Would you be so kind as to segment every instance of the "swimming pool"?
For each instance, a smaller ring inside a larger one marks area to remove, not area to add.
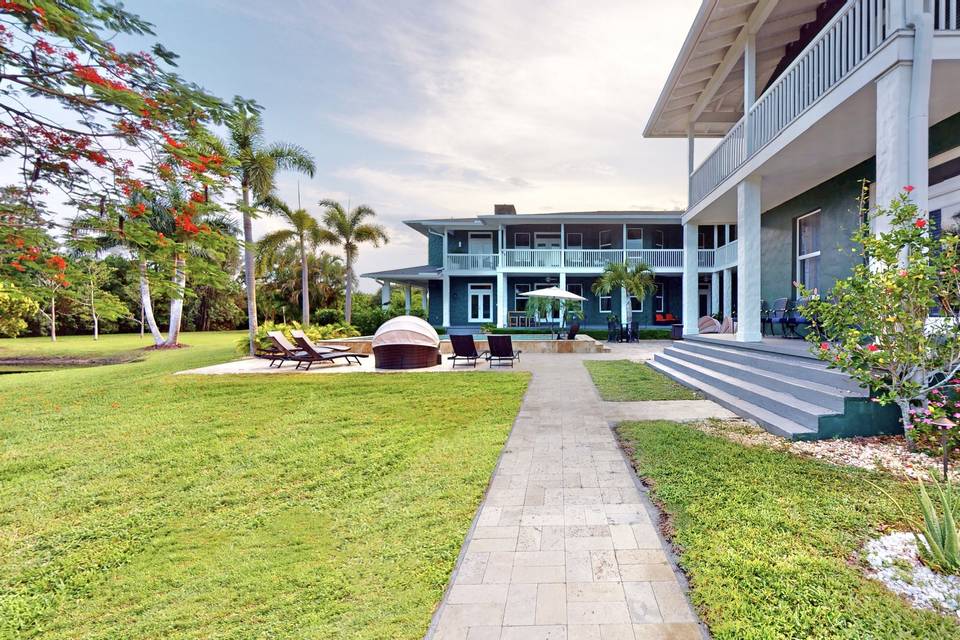
[[[513,341],[543,340],[552,340],[556,339],[554,334],[545,333],[543,334],[509,334]],[[486,341],[488,334],[474,334],[473,337],[475,341]],[[449,341],[449,336],[447,335],[440,336],[442,341]],[[507,334],[495,334],[498,335],[509,335]]]

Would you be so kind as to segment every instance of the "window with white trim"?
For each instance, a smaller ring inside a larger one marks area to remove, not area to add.
[[[493,285],[489,283],[470,283],[468,286],[468,299],[469,303],[468,318],[468,322],[491,322],[493,318]]]
[[[583,297],[583,285],[580,283],[569,283],[567,286],[567,291]]]
[[[661,229],[656,229],[654,237],[654,248],[659,249],[665,249],[665,232]]]
[[[665,295],[663,283],[656,283],[655,286],[654,298],[655,310],[656,313],[665,313]]]
[[[574,249],[581,249],[583,245],[582,238],[582,233],[567,233],[567,248]]]
[[[818,210],[797,218],[796,235],[797,239],[796,250],[796,280],[806,288],[813,290],[819,288],[820,244],[820,234],[821,212]]]
[[[634,313],[643,312],[643,300],[638,298],[634,296],[630,296],[630,300],[631,310]]]
[[[600,313],[612,313],[612,296],[609,294],[599,294],[597,300],[598,298],[598,309]]]
[[[601,230],[599,233],[599,249],[608,249],[612,248],[612,238],[610,230]]]
[[[531,289],[531,284],[515,284],[514,291],[514,309],[519,312],[525,312],[527,306],[528,298],[524,297],[521,297],[521,294],[528,293]]]
[[[626,248],[635,250],[643,248],[643,228],[627,228],[626,233]]]
[[[530,232],[516,232],[514,235],[514,244],[515,248],[523,248],[530,249]]]

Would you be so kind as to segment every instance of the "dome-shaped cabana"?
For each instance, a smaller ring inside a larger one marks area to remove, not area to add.
[[[400,316],[387,321],[378,328],[373,338],[372,343],[376,367],[382,369],[406,369],[430,367],[439,364],[439,337],[435,329],[424,320],[413,316]]]

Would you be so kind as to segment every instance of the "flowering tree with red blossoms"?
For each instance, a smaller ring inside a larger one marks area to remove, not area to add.
[[[889,231],[874,234],[868,220],[852,237],[862,260],[850,277],[837,281],[833,289],[822,299],[801,287],[800,296],[812,296],[802,313],[813,319],[818,330],[809,336],[819,357],[871,389],[876,400],[882,404],[896,404],[900,410],[903,427],[909,439],[913,425],[911,410],[925,411],[932,397],[939,398],[960,374],[960,240],[956,234],[936,234],[926,216],[910,198],[911,187],[907,187],[889,206],[870,213],[868,218],[880,217],[891,221]]]
[[[95,227],[154,262],[170,264],[170,288],[183,292],[186,274],[177,274],[188,244],[205,245],[213,251],[224,239],[211,237],[195,220],[216,207],[209,200],[223,189],[230,170],[206,128],[207,123],[222,123],[233,108],[182,79],[173,71],[175,56],[157,43],[150,52],[120,52],[109,41],[115,34],[152,35],[151,26],[118,5],[86,0],[0,0],[0,162],[17,165],[23,183],[5,190],[0,217],[0,277],[17,281],[29,268],[23,264],[26,255],[32,265],[47,265],[49,246],[38,239],[61,226],[48,212],[46,198],[54,193],[89,227]],[[198,195],[179,209],[159,213],[175,220],[173,237],[153,228],[148,219],[157,212],[151,204],[173,190]]]

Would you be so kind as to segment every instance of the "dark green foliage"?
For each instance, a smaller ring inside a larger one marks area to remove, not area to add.
[[[340,309],[326,308],[322,308],[316,310],[313,314],[313,323],[319,325],[323,325],[338,324],[344,321],[344,312]]]

